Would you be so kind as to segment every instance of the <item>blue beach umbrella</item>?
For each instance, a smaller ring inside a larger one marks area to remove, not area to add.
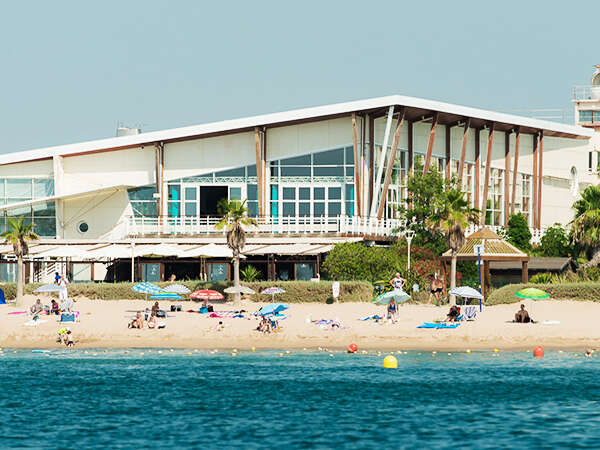
[[[258,311],[258,315],[264,316],[272,314],[276,314],[289,308],[289,306],[285,304],[279,303],[272,303],[274,304],[270,304],[263,307]]]
[[[145,294],[154,294],[161,293],[165,292],[165,291],[156,285],[152,283],[146,282],[141,282],[136,284],[132,287],[132,291]]]
[[[179,294],[167,292],[163,293],[154,294],[150,296],[150,300],[181,300],[182,298]]]
[[[385,304],[389,304],[394,299],[397,303],[403,303],[410,299],[410,296],[406,293],[402,291],[398,290],[393,290],[380,295],[372,301],[373,303],[385,305]]]
[[[37,293],[45,293],[58,292],[62,290],[63,288],[57,285],[53,284],[48,284],[39,287],[32,292]]]

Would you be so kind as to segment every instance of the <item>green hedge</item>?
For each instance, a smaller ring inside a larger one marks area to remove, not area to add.
[[[552,299],[567,300],[590,301],[600,301],[600,283],[596,282],[577,282],[573,283],[551,284],[513,284],[494,290],[486,300],[487,305],[516,303],[523,300],[514,295],[519,290],[526,287],[533,287],[546,291]]]
[[[278,301],[291,303],[310,302],[327,302],[332,296],[332,281],[311,282],[307,281],[290,281],[286,282],[245,282],[241,284],[251,288],[258,293],[268,287],[277,286],[283,288],[286,292],[275,297]],[[131,290],[134,283],[127,282],[123,283],[73,283],[69,285],[69,297],[86,297],[92,299],[110,300],[127,299],[142,299],[144,296]],[[373,297],[373,287],[369,282],[359,281],[340,282],[340,302],[353,302],[370,301]],[[213,289],[221,292],[227,287],[231,286],[233,282],[214,282],[185,281],[176,283],[185,285],[192,290],[203,289]],[[8,300],[13,300],[16,295],[16,283],[8,283],[1,286]],[[249,297],[254,301],[269,301],[271,296],[257,294]],[[24,290],[25,294],[33,294],[33,290],[40,286],[39,284],[26,284]],[[163,282],[156,284],[162,287],[172,283]]]

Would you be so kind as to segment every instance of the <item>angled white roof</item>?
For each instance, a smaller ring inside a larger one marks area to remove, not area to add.
[[[294,110],[178,128],[71,144],[43,148],[0,155],[0,165],[33,160],[113,149],[126,148],[163,141],[177,140],[240,130],[247,130],[259,126],[265,126],[346,114],[395,106],[402,106],[488,121],[541,130],[549,136],[555,135],[576,138],[589,138],[594,134],[593,130],[582,127],[457,105],[424,99],[399,95],[389,96]]]

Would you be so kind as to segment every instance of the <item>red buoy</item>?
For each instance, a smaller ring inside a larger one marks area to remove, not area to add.
[[[533,356],[536,358],[543,358],[544,356],[544,348],[541,346],[537,346],[533,351]]]
[[[353,353],[357,352],[358,348],[356,344],[354,343],[353,343],[348,346],[348,353]]]

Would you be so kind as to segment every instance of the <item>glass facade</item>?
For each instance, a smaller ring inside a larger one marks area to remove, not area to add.
[[[579,122],[582,123],[600,123],[600,110],[580,110],[579,113]]]
[[[0,201],[2,205],[8,205],[26,202],[33,200],[48,198],[54,196],[54,182],[52,178],[0,178]],[[17,218],[23,216],[26,223],[33,223],[35,232],[41,237],[56,237],[56,222],[55,201],[49,201],[32,205],[13,208],[9,208],[0,215],[0,231],[6,230],[7,224],[7,218]]]

